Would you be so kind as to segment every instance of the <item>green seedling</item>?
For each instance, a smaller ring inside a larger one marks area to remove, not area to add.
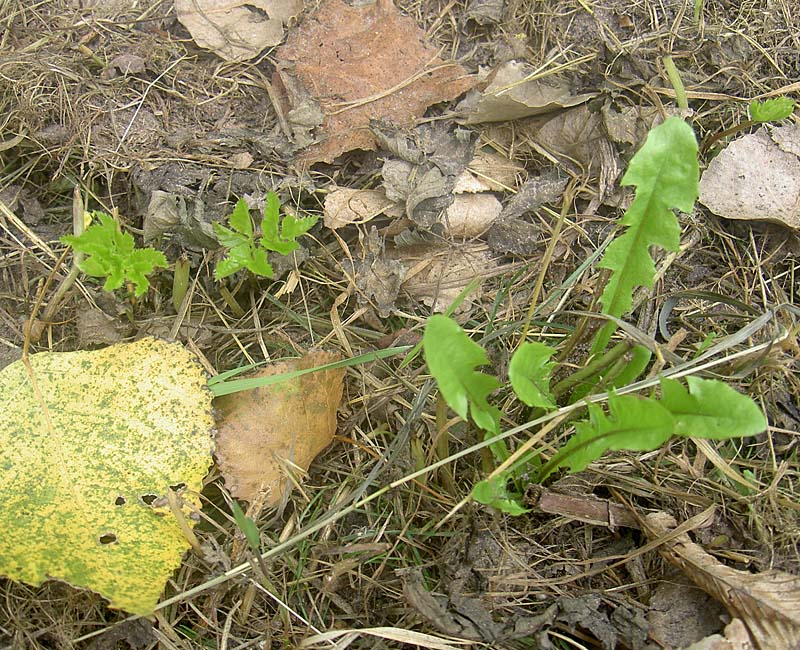
[[[93,223],[78,236],[72,235],[62,236],[61,241],[72,248],[76,253],[85,254],[84,258],[78,262],[78,268],[89,276],[106,278],[103,289],[110,292],[120,288],[126,281],[134,284],[134,295],[138,297],[144,294],[150,286],[147,277],[157,268],[164,268],[168,265],[164,254],[151,248],[136,249],[133,236],[120,230],[117,222],[112,216],[102,212],[92,212]]]
[[[795,101],[787,97],[779,97],[762,101],[754,100],[748,105],[749,119],[714,134],[705,139],[700,148],[701,154],[707,151],[718,141],[755,125],[786,119],[794,112],[796,105]]]
[[[696,139],[690,126],[678,118],[670,118],[651,131],[641,150],[633,157],[621,184],[636,186],[636,197],[620,223],[624,230],[609,246],[599,266],[610,271],[600,300],[602,313],[614,318],[594,338],[592,359],[575,376],[581,375],[582,396],[597,389],[600,375],[612,375],[607,410],[596,403],[588,404],[588,419],[575,424],[575,434],[546,461],[533,462],[530,453],[494,477],[477,483],[471,495],[477,501],[514,515],[526,512],[520,500],[520,477],[525,472],[539,483],[559,468],[578,473],[609,450],[651,451],[662,446],[674,436],[721,439],[751,435],[764,430],[768,424],[760,408],[751,399],[720,381],[688,377],[686,385],[674,379],[661,378],[660,395],[616,395],[613,387],[633,383],[646,368],[652,354],[642,346],[634,346],[628,359],[624,342],[605,352],[620,318],[632,309],[634,289],[653,286],[656,270],[650,249],[654,246],[673,251],[678,250],[680,229],[674,208],[690,213],[698,196],[699,174]],[[475,342],[451,319],[437,314],[429,319],[423,338],[423,348],[428,367],[448,405],[465,420],[469,415],[489,440],[499,435],[499,410],[491,404],[491,393],[502,384],[496,377],[475,369],[489,364],[487,352]],[[556,350],[540,342],[524,342],[513,354],[509,364],[509,382],[507,386],[525,405],[546,411],[555,411],[571,377],[550,388]],[[503,462],[511,456],[505,442],[497,441],[489,445],[497,461]]]
[[[260,554],[261,544],[260,533],[256,524],[253,520],[245,514],[236,500],[232,500],[231,505],[236,525],[241,530],[245,537],[252,552],[256,554]]]
[[[660,397],[610,394],[607,413],[599,404],[588,404],[589,419],[575,424],[576,432],[557,453],[532,474],[540,483],[558,468],[566,468],[571,472],[581,471],[609,450],[651,451],[662,446],[674,436],[704,438],[719,440],[757,434],[767,427],[766,419],[756,403],[723,382],[688,376],[686,385],[674,379],[661,378]],[[423,340],[423,347],[430,372],[439,384],[443,397],[454,411],[466,419],[468,413],[489,439],[498,434],[494,413],[499,411],[488,402],[492,388],[502,385],[496,377],[475,371],[475,367],[489,362],[485,350],[467,336],[458,324],[446,317],[438,315],[430,318]],[[530,385],[536,386],[535,396],[548,395],[552,363],[545,361],[556,350],[537,343],[533,355],[522,345],[512,357],[511,364],[527,381],[512,381],[509,385],[522,402],[529,402]],[[507,489],[508,483],[520,473],[517,465],[489,480],[479,482],[473,489],[473,498],[510,514],[520,514],[525,511],[518,494]],[[491,447],[498,461],[508,458],[510,453],[503,442],[496,442]],[[444,350],[449,363],[442,363]]]
[[[297,218],[286,214],[280,222],[280,202],[275,192],[268,192],[263,218],[260,225],[261,236],[257,237],[247,204],[242,198],[237,202],[232,213],[228,218],[230,228],[218,223],[213,224],[214,230],[221,245],[228,250],[226,256],[216,267],[214,276],[217,281],[233,274],[242,269],[248,269],[255,275],[271,278],[274,272],[268,261],[268,252],[272,251],[282,255],[287,255],[299,247],[296,239],[305,233],[318,221],[316,216]]]

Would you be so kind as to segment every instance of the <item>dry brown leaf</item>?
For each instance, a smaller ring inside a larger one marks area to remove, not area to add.
[[[800,228],[800,158],[795,151],[800,151],[800,127],[795,125],[778,130],[774,140],[765,128],[761,128],[755,134],[742,136],[732,142],[712,160],[700,181],[700,201],[716,214],[729,219],[762,220],[780,223],[793,228]]]
[[[352,224],[363,224],[382,214],[393,217],[401,217],[404,213],[404,208],[386,197],[386,193],[382,190],[362,190],[347,188],[336,188],[326,195],[324,203],[324,225],[333,230]]]
[[[734,619],[724,628],[724,636],[717,634],[711,635],[689,646],[682,649],[684,650],[755,650],[750,637],[744,624],[738,619]]]
[[[302,0],[175,0],[175,8],[178,19],[190,33],[198,46],[212,50],[223,59],[234,61],[243,61],[255,57],[264,49],[278,44],[283,38],[285,24],[302,11]]]
[[[317,131],[318,142],[309,146],[297,157],[301,163],[331,162],[342,153],[355,149],[373,150],[377,142],[369,126],[370,119],[387,118],[399,126],[409,127],[430,105],[455,98],[475,83],[458,63],[446,63],[439,58],[436,49],[426,42],[424,33],[412,18],[400,14],[390,0],[380,0],[369,6],[350,6],[341,0],[325,0],[315,13],[289,34],[287,41],[276,53],[281,70],[280,77],[293,76],[320,105],[325,115],[324,123]]]
[[[722,602],[732,615],[742,620],[749,632],[755,647],[759,650],[783,650],[800,647],[800,576],[774,570],[753,574],[731,568],[719,562],[683,533],[672,535],[677,523],[668,513],[658,512],[646,516],[643,520],[644,529],[652,540],[668,536],[658,550],[665,558],[685,572],[699,587]]]
[[[502,211],[502,205],[493,193],[465,193],[456,195],[453,201],[447,209],[443,220],[444,230],[448,236],[467,239],[480,236],[487,230]]]
[[[535,70],[528,64],[516,61],[510,61],[500,65],[493,73],[491,81],[480,96],[469,98],[458,107],[460,111],[470,111],[464,123],[471,124],[512,120],[534,116],[560,108],[575,106],[591,99],[593,95],[589,94],[573,95],[568,82],[563,79],[552,76],[541,78],[534,78]]]
[[[486,245],[481,243],[466,244],[453,247],[443,244],[421,242],[386,250],[386,255],[401,263],[405,270],[401,289],[413,298],[431,307],[434,312],[442,312],[446,310],[465,287],[476,277],[488,277],[497,266],[497,262],[493,258]],[[460,311],[469,308],[478,291],[466,298],[459,307]]]
[[[525,169],[522,165],[495,152],[478,150],[469,165],[467,170],[485,185],[484,191],[509,191],[517,186],[519,177],[524,173]]]
[[[217,459],[227,487],[233,496],[250,501],[265,491],[264,504],[271,506],[277,505],[292,485],[286,471],[306,471],[314,458],[332,441],[336,428],[336,411],[342,399],[344,368],[310,373],[278,383],[217,398],[214,405],[220,412],[217,439]],[[272,376],[334,362],[341,357],[331,353],[316,351],[298,359],[273,364],[252,376]]]

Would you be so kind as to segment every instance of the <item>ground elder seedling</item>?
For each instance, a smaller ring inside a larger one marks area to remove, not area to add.
[[[120,230],[117,222],[112,216],[102,212],[92,212],[93,223],[78,236],[72,235],[62,236],[61,241],[73,248],[74,252],[86,254],[85,258],[78,262],[79,269],[91,277],[106,278],[103,289],[110,292],[118,289],[127,281],[134,284],[134,295],[138,297],[144,294],[149,287],[148,275],[158,268],[167,267],[167,261],[163,253],[152,248],[136,249],[133,236]]]
[[[218,223],[213,224],[216,235],[221,245],[228,249],[226,257],[216,267],[214,276],[216,280],[220,280],[246,268],[256,275],[271,278],[274,270],[268,261],[268,252],[273,251],[285,256],[299,247],[296,239],[305,233],[317,222],[317,217],[313,216],[298,218],[286,214],[280,222],[280,202],[275,192],[268,192],[263,218],[260,225],[261,237],[257,237],[250,215],[247,203],[242,198],[237,202],[232,214],[228,217],[230,228]]]

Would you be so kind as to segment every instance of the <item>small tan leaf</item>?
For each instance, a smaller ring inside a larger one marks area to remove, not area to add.
[[[731,568],[717,561],[684,533],[672,535],[677,523],[668,513],[658,512],[646,516],[643,521],[648,537],[654,540],[667,536],[666,540],[659,548],[659,552],[669,561],[683,570],[699,587],[722,602],[732,615],[742,620],[749,632],[757,650],[783,650],[800,647],[800,576],[774,570],[753,574]]]
[[[459,111],[470,110],[464,123],[471,124],[512,120],[533,116],[561,108],[571,107],[587,101],[594,96],[589,94],[574,95],[566,81],[555,77],[535,78],[535,72],[531,65],[515,61],[510,61],[500,65],[493,73],[491,82],[477,99],[469,98],[459,106]]]
[[[172,513],[154,509],[173,485],[184,483],[185,521],[192,526],[191,510],[200,506],[197,496],[213,457],[211,396],[201,365],[182,345],[145,337],[137,341],[90,352],[42,353],[29,357],[30,371],[22,360],[11,364],[0,373],[0,575],[35,585],[52,578],[100,593],[116,608],[143,615],[152,612],[166,582],[189,545]]]
[[[277,505],[292,484],[286,473],[295,469],[305,472],[314,458],[332,441],[336,428],[336,413],[342,397],[344,369],[331,369],[312,373],[266,386],[217,398],[214,403],[220,414],[217,438],[218,463],[228,488],[233,496],[252,502],[261,492],[266,492],[264,503],[270,506]],[[331,353],[315,351],[301,358],[272,364],[250,377],[273,376],[297,370],[311,368],[336,361],[341,357]]]
[[[301,12],[302,0],[175,0],[175,8],[178,19],[190,33],[197,45],[211,50],[225,60],[242,61],[255,57],[264,49],[278,44],[283,38],[284,24]]]
[[[404,208],[386,198],[384,190],[362,190],[347,188],[337,188],[326,195],[324,203],[324,225],[333,230],[352,224],[363,224],[382,214],[393,217],[400,217],[404,212]]]
[[[463,238],[472,238],[480,236],[489,228],[502,211],[502,205],[493,193],[465,193],[456,194],[453,201],[447,209],[443,222],[445,233],[452,237]]]

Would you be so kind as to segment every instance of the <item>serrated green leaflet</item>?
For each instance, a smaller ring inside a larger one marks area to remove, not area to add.
[[[675,252],[679,247],[680,226],[672,209],[676,208],[685,212],[691,212],[699,192],[699,168],[697,160],[697,143],[693,130],[681,118],[671,117],[650,132],[645,143],[631,161],[620,184],[636,186],[636,195],[621,222],[626,231],[611,243],[598,266],[612,271],[601,298],[603,313],[619,317],[631,309],[633,292],[637,286],[652,287],[655,274],[655,265],[649,250],[652,245]],[[612,323],[601,329],[591,351],[596,354],[605,348],[615,327]]]
[[[752,101],[749,106],[750,119],[754,122],[761,123],[786,119],[793,113],[795,106],[795,101],[788,97],[778,97],[762,101]]]
[[[549,360],[556,350],[542,343],[534,342],[524,342],[516,351],[510,361],[508,373],[512,387],[517,396],[527,405],[550,410],[556,408],[555,400],[550,390],[550,382],[552,370],[556,363]]]
[[[134,284],[134,295],[141,296],[147,291],[149,284],[147,276],[157,268],[167,266],[167,260],[162,253],[151,248],[137,249],[132,235],[120,231],[116,220],[110,215],[99,211],[92,214],[96,221],[78,236],[71,235],[63,236],[60,241],[70,246],[77,252],[84,253],[87,257],[77,264],[80,270],[92,277],[106,277],[103,289],[107,291],[113,291],[121,287],[126,280]]]
[[[296,239],[310,229],[317,222],[317,217],[312,216],[298,219],[290,215],[285,216],[281,225],[279,234],[280,204],[276,193],[268,192],[261,227],[262,237],[257,241],[246,202],[242,198],[238,201],[229,219],[232,229],[217,223],[212,224],[221,246],[229,249],[225,259],[219,262],[215,270],[215,279],[220,280],[242,269],[247,269],[256,275],[270,278],[274,275],[272,267],[268,260],[268,250],[285,256],[299,247]]]
[[[499,433],[499,410],[488,403],[487,398],[492,391],[499,387],[500,383],[495,377],[476,371],[477,367],[490,364],[485,351],[470,339],[457,323],[442,315],[434,315],[428,321],[423,338],[423,348],[426,361],[431,374],[435,377],[442,395],[449,406],[462,418],[467,419],[468,412],[479,427],[491,433]]]

